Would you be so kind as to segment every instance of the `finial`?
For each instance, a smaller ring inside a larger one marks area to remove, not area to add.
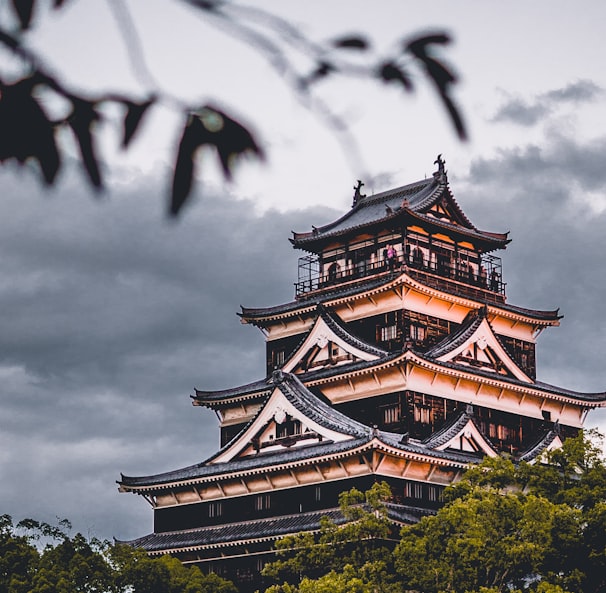
[[[284,380],[284,374],[282,370],[278,369],[277,369],[273,371],[272,376],[270,380],[270,382],[277,385],[278,384],[282,383]]]
[[[437,157],[437,159],[433,163],[438,165],[438,169],[437,174],[440,175],[445,173],[445,161],[446,160],[442,159],[442,154],[440,153]]]
[[[361,198],[365,198],[366,196],[365,194],[361,194],[361,187],[365,185],[364,184],[361,180],[357,180],[357,186],[352,187],[355,191],[353,198],[353,200],[352,207],[357,206],[356,205]]]

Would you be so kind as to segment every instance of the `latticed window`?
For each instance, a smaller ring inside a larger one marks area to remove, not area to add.
[[[256,496],[254,501],[255,511],[259,511],[268,510],[271,508],[271,494],[262,494]]]
[[[208,514],[209,518],[213,518],[222,516],[222,502],[211,502],[208,507]]]
[[[289,419],[277,426],[276,431],[276,438],[282,438],[290,436],[300,435],[302,432],[302,426],[300,420]]]
[[[425,340],[426,330],[425,326],[415,324],[411,324],[409,329],[410,339],[413,341],[421,342]]]
[[[397,339],[397,326],[394,324],[386,326],[380,328],[380,341],[384,342]]]
[[[386,407],[383,408],[383,424],[393,424],[399,422],[400,418],[400,408],[398,404]]]
[[[414,420],[422,424],[431,424],[431,407],[427,405],[421,405],[415,404],[414,409]]]

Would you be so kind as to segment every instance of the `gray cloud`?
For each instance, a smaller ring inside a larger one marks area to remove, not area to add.
[[[201,461],[218,447],[217,423],[212,412],[192,408],[188,396],[194,388],[224,388],[259,378],[264,370],[264,342],[259,330],[241,325],[236,315],[240,305],[264,307],[293,299],[297,255],[287,241],[291,229],[305,230],[341,215],[324,208],[256,215],[253,203],[228,195],[206,195],[175,224],[164,219],[155,179],[141,179],[135,188],[117,189],[108,199],[98,204],[69,179],[49,196],[27,178],[0,171],[3,215],[0,222],[0,368],[3,389],[0,401],[0,463],[2,512],[51,521],[57,516],[70,517],[77,529],[104,537],[132,538],[151,531],[152,512],[141,499],[117,493],[115,482],[121,472],[134,475],[158,472]],[[479,228],[497,231],[511,230],[512,243],[502,255],[509,303],[540,309],[562,308],[562,327],[547,330],[538,341],[539,378],[563,387],[589,391],[606,389],[603,371],[606,265],[599,249],[606,226],[606,212],[591,204],[605,194],[606,174],[600,162],[606,139],[579,144],[553,133],[541,144],[500,151],[490,158],[476,159],[466,180],[451,174],[451,187],[464,210]],[[606,423],[604,413],[592,413],[590,421]]]
[[[577,104],[593,101],[603,95],[603,89],[590,80],[580,80],[561,88],[552,90],[536,95],[532,100],[527,100],[520,97],[508,97],[497,110],[492,118],[493,122],[512,123],[526,127],[531,127],[542,121],[561,105],[566,104]]]
[[[195,388],[223,388],[262,377],[264,373],[264,339],[257,329],[241,325],[236,315],[240,305],[263,306],[293,299],[297,255],[287,242],[291,229],[304,228],[335,216],[322,208],[296,212],[255,214],[254,203],[227,195],[206,195],[176,223],[164,219],[154,179],[144,180],[135,188],[115,191],[107,201],[97,203],[71,179],[47,196],[30,178],[1,171],[3,217],[0,221],[0,367],[3,387],[0,418],[1,512],[52,521],[56,515],[70,518],[78,530],[92,529],[98,536],[127,538],[142,534],[151,518],[139,499],[117,493],[115,482],[120,473],[153,473],[202,460],[218,446],[217,421],[212,413],[192,407],[188,396]]]
[[[475,222],[496,230],[511,230],[512,242],[503,255],[509,300],[515,304],[542,309],[559,308],[564,316],[560,328],[547,330],[538,340],[539,370],[540,378],[568,388],[590,391],[606,390],[606,382],[602,369],[606,306],[604,296],[606,289],[606,262],[600,247],[606,227],[606,202],[594,203],[606,197],[606,173],[600,163],[606,144],[605,138],[579,144],[560,137],[553,136],[545,139],[544,147],[532,146],[498,152],[492,159],[475,159],[466,183],[465,196],[471,203]],[[597,419],[603,416],[599,412],[594,414]]]

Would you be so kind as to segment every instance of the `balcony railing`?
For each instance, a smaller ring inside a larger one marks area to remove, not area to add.
[[[467,262],[459,262],[452,264],[441,262],[426,264],[411,257],[394,263],[390,266],[386,261],[360,261],[344,268],[324,263],[324,273],[317,255],[309,255],[299,259],[299,279],[295,286],[295,298],[317,291],[352,283],[356,283],[365,279],[403,272],[425,284],[441,290],[485,302],[499,303],[505,300],[505,284],[502,280],[502,267],[500,258],[486,254],[481,257],[479,266],[471,265]]]

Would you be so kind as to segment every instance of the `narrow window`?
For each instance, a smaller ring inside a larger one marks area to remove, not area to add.
[[[397,337],[397,325],[389,325],[380,328],[380,341],[385,342],[391,340],[395,340]]]
[[[271,507],[271,495],[269,494],[256,495],[254,503],[255,505],[255,510],[258,511],[269,510]]]
[[[211,502],[209,505],[208,510],[208,514],[209,518],[214,518],[222,516],[222,502]]]
[[[399,406],[398,404],[383,408],[383,420],[384,424],[393,424],[399,422],[400,418],[399,410]]]

